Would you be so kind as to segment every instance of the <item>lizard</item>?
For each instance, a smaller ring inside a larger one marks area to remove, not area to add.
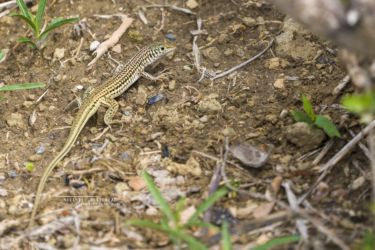
[[[107,108],[104,117],[104,123],[111,128],[111,124],[114,123],[113,118],[119,107],[119,105],[115,98],[121,95],[127,90],[141,77],[154,81],[159,80],[162,76],[155,77],[145,71],[145,68],[156,61],[169,52],[175,49],[175,48],[161,44],[154,44],[140,49],[121,69],[118,73],[102,84],[96,87],[89,87],[84,95],[82,103],[74,119],[68,136],[63,147],[45,169],[38,185],[36,193],[29,223],[29,229],[33,226],[38,207],[41,200],[42,193],[49,176],[53,170],[57,165],[66,155],[70,151],[90,117],[94,115],[98,111],[99,107],[103,106]]]

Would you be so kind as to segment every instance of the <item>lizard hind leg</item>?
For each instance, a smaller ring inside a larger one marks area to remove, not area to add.
[[[119,109],[119,105],[117,101],[112,98],[106,98],[103,102],[102,100],[103,105],[107,107],[108,108],[104,116],[104,121],[107,126],[112,130],[111,125],[116,123],[120,123],[120,121],[117,121],[113,120],[113,118],[118,110]]]

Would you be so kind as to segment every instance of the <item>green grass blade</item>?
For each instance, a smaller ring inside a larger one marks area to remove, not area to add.
[[[303,108],[307,115],[310,117],[312,121],[315,121],[315,113],[314,111],[311,103],[306,96],[302,96]]]
[[[0,87],[0,91],[6,91],[23,90],[38,88],[42,88],[45,87],[45,84],[41,83],[19,83],[17,84],[7,85]]]
[[[0,50],[0,62],[2,62],[2,60],[3,60],[5,56],[5,52],[2,50]]]
[[[210,196],[203,202],[199,205],[193,215],[191,216],[186,224],[189,225],[197,220],[200,215],[202,214],[209,208],[217,201],[222,197],[227,194],[228,190],[224,187],[219,189]]]
[[[173,221],[175,224],[176,225],[177,223],[174,216],[173,212],[164,198],[159,190],[156,186],[151,176],[145,171],[144,170],[142,176],[145,181],[149,191],[157,203],[159,204],[160,208],[169,221]]]
[[[326,117],[321,115],[318,115],[316,118],[315,125],[320,128],[323,129],[326,134],[331,138],[336,137],[340,138],[341,136],[341,135],[333,122]]]
[[[46,35],[51,31],[63,25],[71,23],[76,22],[80,19],[78,18],[69,18],[67,19],[57,18],[53,20],[52,21],[51,23],[47,25],[46,29],[41,33],[39,37],[45,36]]]
[[[169,237],[177,239],[179,239],[185,242],[189,245],[189,249],[205,250],[209,249],[193,237],[181,231],[172,229],[173,228],[164,228],[164,227],[160,225],[147,220],[131,220],[126,224],[141,227],[145,227],[149,228],[166,233]]]
[[[304,112],[299,110],[292,110],[291,113],[293,117],[296,122],[304,122],[310,125],[314,124],[313,123],[313,122],[309,116]]]
[[[222,249],[225,250],[232,250],[231,238],[230,235],[228,227],[228,224],[225,220],[222,227],[222,234],[221,232],[222,238]]]
[[[38,33],[37,32],[37,30],[35,24],[32,19],[30,19],[27,17],[21,14],[15,13],[11,13],[10,16],[12,16],[20,18],[27,23],[32,30],[33,30],[34,34]]]
[[[278,246],[292,243],[296,242],[300,240],[300,236],[285,236],[281,237],[272,239],[261,245],[253,248],[250,249],[252,250],[268,250]]]
[[[31,39],[24,37],[22,37],[18,39],[18,42],[23,43],[27,43],[31,45],[34,49],[38,47],[37,46]]]
[[[18,6],[23,16],[27,17],[29,20],[33,20],[32,15],[28,9],[24,1],[22,0],[16,0]]]
[[[38,33],[37,37],[39,37],[39,33],[41,29],[42,25],[43,16],[45,11],[46,4],[46,0],[40,0],[38,6],[38,8],[35,19],[35,23],[37,28]]]

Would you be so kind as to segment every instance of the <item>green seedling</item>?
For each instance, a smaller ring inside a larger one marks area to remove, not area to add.
[[[361,118],[361,122],[367,123],[371,122],[374,118],[375,110],[375,91],[369,91],[359,94],[354,94],[345,96],[342,100],[342,105],[351,112],[358,114]]]
[[[28,172],[32,172],[34,169],[34,164],[31,162],[26,162],[25,164],[25,168]]]
[[[194,227],[208,227],[213,228],[216,226],[203,222],[199,217],[216,202],[222,197],[227,194],[227,189],[223,188],[219,189],[199,205],[193,214],[184,224],[181,220],[181,213],[185,206],[185,198],[181,198],[177,203],[174,210],[170,207],[155,184],[152,178],[147,172],[143,172],[143,177],[146,183],[147,187],[155,201],[159,205],[160,209],[164,216],[158,224],[149,220],[132,220],[127,223],[130,225],[153,229],[167,234],[174,244],[178,246],[183,242],[187,244],[190,249],[205,250],[209,248],[194,237],[190,235],[189,230]],[[228,243],[228,239],[226,239],[226,246]]]
[[[39,49],[45,40],[49,32],[61,26],[66,24],[75,22],[79,20],[79,18],[55,18],[48,24],[44,27],[44,23],[43,18],[45,10],[46,4],[46,0],[40,0],[38,6],[36,14],[37,15],[33,15],[28,9],[24,1],[22,0],[16,0],[18,6],[20,10],[20,13],[12,13],[11,15],[19,18],[25,22],[33,34],[33,39],[25,37],[21,37],[18,41],[22,43],[26,43],[30,44],[34,48]]]
[[[315,126],[323,130],[330,138],[337,137],[341,137],[341,136],[338,130],[332,121],[325,116],[321,115],[316,115],[314,111],[311,103],[306,96],[302,96],[303,107],[303,111],[297,110],[293,110],[292,113],[294,120],[298,122],[304,122],[310,125],[311,126]]]

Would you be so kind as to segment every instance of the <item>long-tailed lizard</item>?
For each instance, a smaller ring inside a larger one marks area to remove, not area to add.
[[[49,164],[44,171],[38,186],[36,194],[33,208],[29,224],[29,228],[33,225],[36,213],[41,200],[41,196],[47,180],[52,171],[71,149],[76,141],[80,133],[91,116],[92,116],[96,113],[100,106],[104,106],[108,108],[104,116],[104,123],[109,126],[113,123],[113,118],[119,107],[119,105],[114,98],[118,97],[133,85],[141,76],[154,81],[159,79],[144,71],[146,67],[156,61],[164,55],[174,49],[174,48],[162,45],[163,44],[155,44],[141,49],[122,67],[120,72],[116,74],[103,84],[91,89],[86,93],[79,110],[76,115],[71,127],[69,135],[62,149]]]

